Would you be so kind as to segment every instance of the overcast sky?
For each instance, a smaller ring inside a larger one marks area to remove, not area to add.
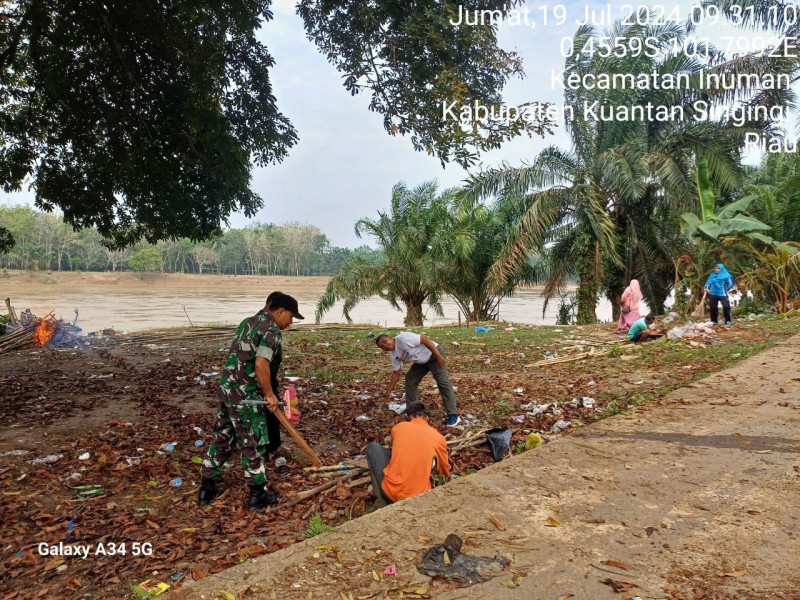
[[[264,200],[264,206],[255,219],[276,224],[298,221],[317,225],[335,245],[352,247],[362,244],[353,231],[354,222],[361,217],[374,217],[379,210],[388,208],[391,188],[398,180],[413,185],[432,179],[438,180],[442,187],[456,186],[465,178],[466,172],[455,164],[443,169],[437,159],[414,151],[408,138],[391,137],[384,131],[381,116],[368,110],[369,96],[365,94],[353,97],[343,88],[341,76],[306,38],[301,20],[295,13],[295,0],[277,0],[273,6],[274,20],[264,26],[259,35],[277,62],[270,74],[280,110],[291,120],[299,135],[299,141],[282,164],[254,169],[253,188]],[[524,79],[512,81],[506,88],[505,101],[509,104],[537,101],[562,103],[562,91],[551,89],[551,70],[564,66],[559,50],[561,37],[573,35],[576,25],[557,28],[502,27],[500,33],[501,46],[520,53],[526,75]],[[545,146],[553,144],[569,147],[562,126],[548,138],[518,139],[483,157],[483,165],[495,166],[504,160],[514,164],[533,157]],[[561,1],[570,11],[570,21],[583,15],[585,2]],[[32,203],[32,193],[9,196],[0,194],[0,201]],[[241,215],[231,217],[231,226],[245,227],[250,221]],[[661,5],[689,7],[695,2],[665,2]],[[527,4],[533,11],[544,2],[529,0]],[[605,7],[607,2],[590,2],[591,7]]]

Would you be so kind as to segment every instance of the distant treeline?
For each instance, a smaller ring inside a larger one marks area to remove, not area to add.
[[[27,206],[0,206],[0,226],[7,228],[15,238],[16,244],[10,252],[0,255],[0,268],[27,270],[82,271],[144,271],[268,275],[325,275],[335,273],[349,258],[360,257],[370,262],[383,261],[383,252],[363,246],[354,250],[332,246],[326,235],[316,226],[298,223],[279,225],[257,223],[244,229],[227,229],[217,239],[198,243],[185,239],[159,242],[155,245],[142,243],[121,251],[112,251],[102,246],[103,238],[93,227],[75,232],[59,215],[37,211]]]

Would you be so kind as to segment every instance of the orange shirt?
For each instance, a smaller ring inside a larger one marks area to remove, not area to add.
[[[391,431],[392,445],[391,459],[384,471],[383,490],[387,497],[393,501],[410,498],[431,489],[431,469],[434,456],[438,457],[438,474],[447,476],[450,472],[450,465],[445,438],[422,418],[414,418],[410,421],[402,422],[394,426]]]

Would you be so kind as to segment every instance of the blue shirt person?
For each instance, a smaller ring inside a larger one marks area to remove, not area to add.
[[[726,326],[732,324],[732,316],[728,294],[735,285],[735,281],[722,263],[717,263],[714,268],[713,272],[709,276],[704,288],[709,294],[710,308],[710,318],[715,324],[718,323],[718,303],[722,303]]]

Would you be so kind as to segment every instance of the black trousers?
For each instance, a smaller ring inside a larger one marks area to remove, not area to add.
[[[732,321],[731,308],[729,299],[727,295],[723,296],[713,295],[709,295],[710,309],[710,320],[717,324],[718,320],[718,302],[722,303],[723,310],[725,321],[726,323]]]
[[[268,438],[268,443],[265,450],[269,453],[275,452],[281,446],[281,438],[280,434],[281,430],[280,422],[273,412],[266,410],[266,423]],[[278,388],[278,383],[276,374],[273,373],[271,377],[271,383],[273,391],[280,400]],[[280,407],[275,410],[282,410]]]

